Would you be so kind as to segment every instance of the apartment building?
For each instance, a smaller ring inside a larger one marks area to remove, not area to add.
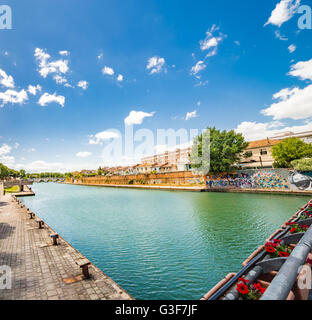
[[[274,159],[272,155],[272,147],[281,141],[277,139],[272,139],[267,138],[262,140],[252,141],[249,144],[241,158],[240,166],[244,168],[256,169],[259,168],[273,168]],[[250,155],[247,158],[246,155]]]
[[[274,136],[269,138],[271,140],[280,140],[293,137],[298,138],[302,140],[307,143],[312,143],[312,131],[308,131],[296,133],[292,132],[289,131],[289,132],[280,133],[275,135]]]

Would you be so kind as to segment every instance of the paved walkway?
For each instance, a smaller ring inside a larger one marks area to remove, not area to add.
[[[99,269],[93,265],[89,267],[91,279],[79,281],[71,284],[66,284],[63,279],[74,277],[81,274],[80,268],[76,265],[75,261],[80,258],[84,258],[79,252],[72,247],[62,238],[58,239],[59,245],[55,246],[43,246],[51,242],[50,234],[55,232],[46,225],[43,229],[38,229],[35,219],[30,219],[25,208],[21,209],[12,199],[10,195],[0,196],[0,266],[7,265],[11,267],[12,273],[12,289],[0,289],[0,299],[13,300],[60,300],[122,300],[131,299],[133,298],[129,295]]]

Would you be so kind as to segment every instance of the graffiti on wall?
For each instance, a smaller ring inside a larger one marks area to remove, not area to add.
[[[293,170],[291,171],[287,169],[270,169],[254,170],[248,169],[250,170],[244,170],[229,174],[221,174],[217,176],[212,176],[210,175],[206,177],[206,184],[208,188],[224,188],[261,189],[296,190],[312,190],[312,172],[298,172]]]

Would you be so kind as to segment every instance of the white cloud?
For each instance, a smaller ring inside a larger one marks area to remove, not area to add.
[[[106,66],[102,69],[102,73],[105,74],[110,75],[110,76],[114,75],[115,72],[114,71],[112,68]]]
[[[291,44],[288,48],[289,52],[292,53],[296,50],[297,47],[293,44]]]
[[[312,80],[312,58],[311,60],[305,61],[301,61],[291,66],[291,71],[290,69],[289,75],[296,77],[297,77],[302,80]]]
[[[190,120],[191,118],[195,118],[199,115],[197,115],[197,110],[195,110],[191,112],[187,112],[186,115],[185,120]]]
[[[83,89],[84,90],[86,90],[87,89],[89,84],[88,83],[87,81],[83,80],[82,80],[78,82],[77,86]]]
[[[312,116],[312,86],[311,84],[301,90],[299,87],[289,88],[285,88],[274,94],[273,97],[274,100],[278,100],[278,102],[271,104],[271,106],[261,111],[261,113],[267,116],[272,116],[276,120],[280,119],[289,118],[296,120],[308,118]],[[292,65],[290,70],[289,75],[296,77],[302,80],[312,80],[312,59],[308,61],[302,61]]]
[[[44,93],[40,98],[38,102],[39,105],[44,106],[45,106],[50,103],[55,102],[64,107],[65,101],[65,97],[63,96],[57,96],[56,93],[52,94]]]
[[[61,59],[53,61],[47,61],[52,57],[44,50],[36,47],[34,56],[39,63],[39,72],[42,77],[45,78],[51,73],[51,74],[55,73],[59,76],[66,74],[69,70],[68,64],[68,60],[63,60]],[[59,79],[58,77],[54,77],[55,80]]]
[[[141,111],[131,111],[128,116],[124,119],[125,124],[127,125],[142,124],[144,118],[148,117],[152,117],[154,114],[154,112],[148,113]]]
[[[85,152],[80,152],[76,153],[77,158],[78,157],[85,158],[90,156],[93,154],[91,152],[83,151]]]
[[[0,163],[4,164],[5,165],[10,167],[11,166],[15,163],[15,157],[9,155],[12,149],[12,147],[6,144],[3,144],[0,148]]]
[[[193,75],[195,75],[206,68],[206,63],[205,65],[204,61],[198,61],[195,66],[192,67],[190,73]]]
[[[2,100],[2,104],[0,106],[4,107],[3,106],[8,103],[17,104],[22,104],[29,99],[26,91],[23,89],[20,91],[19,92],[14,90],[9,89],[4,92],[0,92],[0,100]]]
[[[272,116],[275,120],[287,118],[290,118],[295,120],[308,118],[312,116],[312,84],[302,89],[296,87],[292,89],[287,88],[283,89],[279,92],[273,95],[273,99],[279,99],[278,103],[273,103],[270,107],[261,111],[261,113],[267,116]]]
[[[235,44],[239,46],[240,46],[240,42],[236,40],[237,41],[234,41]]]
[[[103,53],[100,53],[97,57],[98,60],[101,60],[103,57]]]
[[[274,10],[272,12],[270,17],[264,26],[268,25],[269,24],[275,25],[279,27],[284,23],[291,19],[296,12],[298,7],[300,4],[300,0],[281,0],[276,6]]]
[[[204,81],[199,81],[196,85],[195,83],[194,87],[205,86],[210,82],[207,80]]]
[[[63,171],[64,169],[64,164],[62,163],[54,162],[56,163],[51,162],[47,162],[43,160],[39,160],[26,164],[18,164],[13,167],[18,170],[23,169],[24,169],[28,172],[54,172]]]
[[[250,122],[246,121],[239,124],[235,130],[238,133],[242,133],[244,137],[245,137],[247,141],[258,140],[264,139],[268,137],[272,137],[277,134],[284,132],[301,132],[308,131],[312,130],[312,122],[307,122],[306,124],[294,126],[289,126],[285,127],[283,124],[278,121],[268,122],[269,123],[264,123]]]
[[[6,144],[3,144],[0,148],[0,156],[5,155],[10,153],[12,149],[12,147]]]
[[[63,56],[67,56],[70,55],[70,52],[66,50],[62,50],[64,51],[59,51],[59,54]]]
[[[54,75],[53,78],[56,82],[58,84],[63,84],[67,83],[67,79],[66,78],[62,76],[57,74],[58,75]]]
[[[123,80],[123,75],[121,74],[120,73],[117,77],[117,81],[120,82],[124,81]]]
[[[29,85],[28,88],[28,90],[27,90],[30,94],[35,95],[37,94],[37,91],[41,91],[41,89],[42,89],[40,85],[35,86]]]
[[[219,43],[227,36],[219,32],[217,37],[213,34],[218,31],[219,31],[220,28],[215,25],[214,25],[206,32],[206,36],[204,40],[200,40],[200,48],[202,51],[206,51],[208,50],[206,57],[210,57],[216,55]]]
[[[106,141],[108,141],[112,139],[116,139],[119,138],[119,134],[115,132],[111,131],[103,131],[93,135],[91,135],[89,140],[89,144],[96,145],[101,144]]]
[[[64,87],[74,88],[74,86],[66,82],[64,85]]]
[[[0,156],[0,163],[4,164],[4,165],[9,167],[12,168],[15,163],[15,158],[14,156],[10,156],[2,155],[4,156]]]
[[[12,76],[8,76],[4,70],[0,69],[0,83],[1,85],[6,87],[9,88],[14,88],[15,84],[14,86],[14,80]]]
[[[287,41],[288,39],[288,38],[281,34],[280,30],[276,30],[275,33],[275,37],[280,40],[283,41]]]
[[[152,74],[159,73],[163,71],[163,68],[165,64],[165,59],[158,56],[156,56],[149,58],[148,61],[146,68],[148,70],[150,70],[150,74]]]

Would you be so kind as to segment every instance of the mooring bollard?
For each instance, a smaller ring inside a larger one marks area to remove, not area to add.
[[[38,224],[38,228],[41,229],[43,228],[44,222],[42,220],[38,219],[36,221]]]
[[[85,278],[89,278],[90,277],[89,270],[88,268],[91,263],[88,259],[84,258],[85,259],[80,259],[76,261],[76,264],[82,269],[82,273]]]
[[[32,219],[34,218],[34,213],[31,211],[26,212],[29,214],[31,220]]]
[[[55,233],[56,234],[52,234],[49,236],[53,239],[52,240],[53,245],[58,245],[57,240],[59,237],[59,235]]]

